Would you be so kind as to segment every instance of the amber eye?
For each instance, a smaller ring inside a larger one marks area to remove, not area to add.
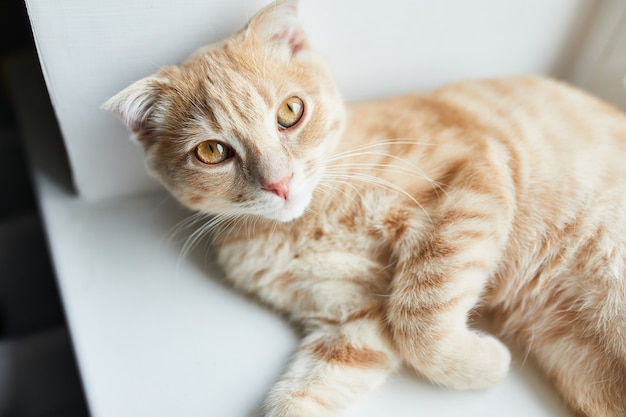
[[[303,101],[299,98],[294,96],[287,99],[282,102],[278,110],[277,117],[277,121],[279,125],[283,128],[287,129],[293,126],[298,123],[302,116],[304,111],[304,105]]]
[[[217,141],[209,140],[210,141],[205,141],[196,146],[194,152],[197,159],[203,163],[213,165],[218,164],[232,157],[233,153],[231,149]]]

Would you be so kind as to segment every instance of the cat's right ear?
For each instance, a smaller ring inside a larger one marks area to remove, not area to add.
[[[111,112],[120,118],[128,127],[133,133],[136,140],[144,145],[149,145],[154,139],[151,129],[151,118],[159,100],[163,90],[169,82],[168,78],[157,76],[150,76],[135,82],[115,95],[102,105],[103,109]]]
[[[302,29],[297,15],[298,9],[298,0],[277,0],[267,6],[250,19],[246,28],[249,34],[271,46],[284,51],[288,52],[290,56],[294,56],[299,52],[308,48],[308,42]]]

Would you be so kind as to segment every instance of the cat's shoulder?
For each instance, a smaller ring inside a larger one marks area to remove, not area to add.
[[[429,91],[417,91],[406,94],[373,100],[352,103],[348,106],[353,110],[364,113],[374,111],[378,112],[382,108],[391,108],[396,112],[400,109],[431,109],[438,104],[459,104],[475,102],[489,102],[493,103],[504,101],[515,103],[519,105],[525,102],[568,101],[580,102],[591,101],[597,102],[598,100],[587,93],[565,82],[545,76],[537,75],[523,75],[494,78],[470,79],[458,81],[441,86]]]

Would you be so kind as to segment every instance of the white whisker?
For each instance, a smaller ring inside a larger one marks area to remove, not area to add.
[[[339,192],[347,198],[350,198],[353,202],[357,201],[355,196],[351,195],[343,189],[339,187],[331,187],[328,183],[345,185],[351,188],[362,198],[362,195],[356,186],[349,181],[337,179],[338,178],[325,178],[325,182],[320,184],[320,186],[326,186],[330,191],[334,191]]]
[[[366,183],[380,186],[388,190],[393,191],[407,198],[423,211],[431,224],[432,220],[428,212],[425,208],[416,198],[399,186],[382,178],[367,174],[361,173],[352,173],[342,174],[344,173],[337,174],[331,173],[326,175],[327,179],[342,180],[360,180]]]
[[[409,138],[398,138],[396,139],[391,139],[383,140],[363,145],[335,154],[329,161],[333,161],[350,157],[357,153],[365,151],[369,149],[374,149],[380,147],[385,147],[397,145],[404,145],[427,146],[442,146],[434,143],[411,140],[406,140]]]

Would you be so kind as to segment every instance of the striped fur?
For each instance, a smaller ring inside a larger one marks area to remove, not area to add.
[[[283,378],[271,389],[263,411],[267,417],[336,416],[404,363],[435,383],[459,389],[483,389],[499,382],[507,373],[511,355],[501,339],[528,352],[552,380],[570,407],[582,417],[626,416],[626,117],[619,111],[562,83],[535,77],[463,82],[424,95],[412,95],[344,106],[321,59],[311,50],[296,21],[296,0],[282,0],[263,10],[243,29],[221,43],[204,48],[180,65],[139,81],[110,100],[106,106],[126,122],[145,149],[148,168],[184,204],[210,216],[199,230],[212,229],[220,262],[235,287],[254,296],[301,324],[306,334]],[[217,166],[206,166],[193,159],[193,149],[201,140],[218,140],[231,148],[236,156]],[[306,103],[303,120],[285,131],[276,125],[276,108],[289,95],[297,95]],[[468,327],[469,316],[475,311],[492,318],[498,338]],[[288,178],[289,198],[280,198],[263,185]]]

